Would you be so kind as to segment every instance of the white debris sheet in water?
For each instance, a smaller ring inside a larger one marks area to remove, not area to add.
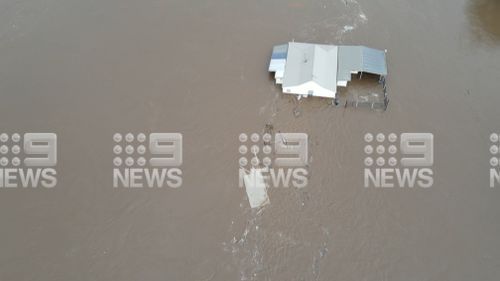
[[[245,172],[244,179],[245,187],[248,198],[251,208],[257,208],[261,207],[270,203],[269,198],[267,192],[267,188],[265,180],[262,174],[262,169],[258,169],[252,168],[249,173]]]

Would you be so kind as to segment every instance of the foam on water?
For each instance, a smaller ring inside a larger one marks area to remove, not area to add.
[[[345,34],[352,32],[364,24],[368,22],[368,18],[361,6],[356,0],[340,0],[340,6],[338,2],[324,3],[319,7],[311,21],[306,23],[301,26],[302,30],[300,30],[298,36],[301,40],[322,43],[340,43],[344,40]],[[332,38],[334,39],[324,42],[325,38]]]

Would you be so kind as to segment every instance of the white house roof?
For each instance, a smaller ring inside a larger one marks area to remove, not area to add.
[[[332,66],[337,65],[337,46],[317,45],[293,42],[289,44],[283,83],[283,87],[292,87],[301,85],[311,81],[315,82],[320,86],[335,93],[336,91],[336,76],[337,68]]]
[[[362,46],[340,46],[291,42],[287,44],[274,46],[269,68],[269,72],[275,72],[275,76],[277,84],[282,84],[284,92],[293,94],[302,95],[335,96],[337,85],[346,86],[353,73],[363,72],[386,76],[387,74],[386,56],[385,51],[370,48]],[[317,89],[322,89],[322,94],[315,93],[313,89],[307,89],[313,86]]]

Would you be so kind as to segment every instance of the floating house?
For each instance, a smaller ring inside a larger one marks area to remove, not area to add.
[[[340,46],[291,42],[287,44],[274,46],[271,59],[269,66],[269,72],[274,72],[276,83],[282,85],[282,91],[286,94],[293,94],[298,96],[298,98],[312,96],[337,99],[337,87],[346,87],[351,80],[352,74],[359,74],[368,73],[380,76],[379,82],[383,84],[384,92],[384,100],[387,100],[385,89],[385,79],[387,75],[386,51],[379,50],[362,46]]]

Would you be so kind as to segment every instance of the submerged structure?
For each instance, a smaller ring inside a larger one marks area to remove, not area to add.
[[[386,51],[379,50],[362,46],[341,46],[291,42],[287,44],[274,46],[269,68],[269,72],[275,72],[274,76],[276,83],[282,85],[282,89],[283,93],[297,95],[299,99],[302,97],[314,96],[334,99],[335,103],[338,104],[337,93],[337,87],[346,87],[351,80],[353,74],[358,74],[361,78],[363,73],[367,73],[379,76],[379,82],[383,87],[383,97],[382,101],[384,110],[387,107],[388,101],[385,84],[387,74]]]

